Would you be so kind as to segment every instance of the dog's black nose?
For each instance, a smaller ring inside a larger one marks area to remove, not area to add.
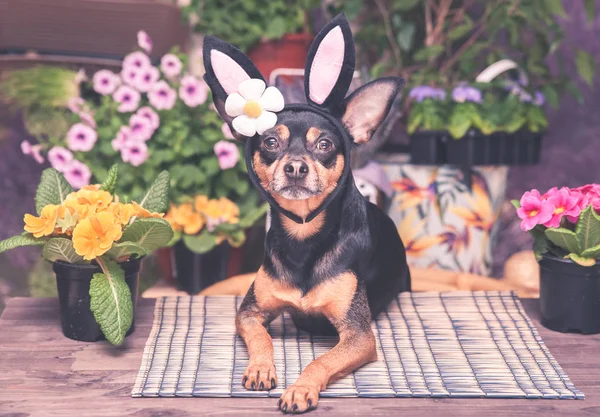
[[[308,165],[302,161],[289,161],[284,167],[284,171],[288,178],[295,179],[300,179],[305,178],[309,171]]]

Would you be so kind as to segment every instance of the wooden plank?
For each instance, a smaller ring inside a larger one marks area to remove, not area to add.
[[[129,395],[137,373],[143,348],[151,328],[154,300],[140,299],[136,332],[128,338],[125,347],[114,347],[105,343],[83,343],[66,339],[61,335],[57,302],[53,299],[16,298],[10,300],[0,322],[0,413],[21,413],[33,415],[61,416],[75,414],[90,416],[144,416],[167,415],[187,416],[212,415],[282,415],[276,408],[276,400],[267,398],[246,399],[232,398],[155,398],[133,399]],[[539,331],[546,344],[576,386],[587,395],[584,401],[564,400],[448,399],[388,399],[346,398],[322,399],[317,410],[309,415],[345,416],[424,415],[464,416],[549,415],[596,415],[600,409],[600,356],[600,335],[587,336],[556,333],[543,328],[539,323],[538,300],[524,300],[523,304]]]

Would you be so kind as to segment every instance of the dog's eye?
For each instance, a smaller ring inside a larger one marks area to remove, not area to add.
[[[316,148],[322,151],[328,151],[333,147],[333,143],[330,140],[326,139],[321,139],[318,143]]]
[[[266,138],[263,142],[264,147],[269,150],[274,150],[278,148],[279,146],[278,140],[272,137],[268,137],[270,138]]]

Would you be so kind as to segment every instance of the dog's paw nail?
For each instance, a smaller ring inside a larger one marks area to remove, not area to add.
[[[246,377],[245,375],[242,380],[242,385],[245,385],[248,379],[247,375]]]
[[[252,390],[255,390],[256,388],[256,383],[254,382],[252,382],[251,386]]]
[[[262,381],[259,386],[259,390],[263,390],[264,388],[264,384]]]
[[[287,410],[287,403],[284,403],[282,407],[281,408],[282,411],[286,412]]]
[[[308,407],[309,409],[312,408],[312,401],[310,399],[307,401]]]
[[[280,408],[282,403],[282,399],[279,399],[278,404],[277,402],[277,407]]]
[[[292,412],[296,412],[298,408],[297,404],[294,404],[291,409]]]
[[[276,383],[274,378],[271,378],[271,388],[275,388],[276,387]]]

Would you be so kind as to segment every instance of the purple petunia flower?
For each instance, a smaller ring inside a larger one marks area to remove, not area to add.
[[[113,98],[116,102],[120,103],[119,107],[117,108],[119,112],[131,112],[135,111],[138,107],[141,97],[139,92],[132,88],[128,86],[120,86],[113,94]]]
[[[138,31],[137,36],[138,46],[144,50],[148,53],[151,53],[153,45],[152,39],[149,36],[146,32],[142,30],[143,31]]]
[[[158,128],[160,124],[160,119],[158,115],[151,107],[146,106],[141,108],[136,112],[136,114],[146,118],[150,121],[151,126],[154,130]]]
[[[63,173],[73,159],[73,154],[68,150],[62,147],[54,146],[48,153],[48,159],[52,167]]]
[[[91,114],[83,111],[80,111],[78,115],[83,122],[88,125],[94,129],[97,127],[97,126],[96,122]]]
[[[142,141],[135,141],[129,142],[121,149],[121,157],[124,162],[127,162],[136,167],[144,163],[149,156],[148,151],[147,145]]]
[[[32,146],[28,141],[24,140],[25,141],[22,141],[20,146],[21,146],[22,153],[25,155],[31,155],[31,150]]]
[[[67,143],[70,150],[77,151],[81,151],[86,152],[92,149],[97,139],[97,134],[95,130],[88,126],[84,124],[80,123],[76,123],[71,127],[67,133]]]
[[[148,92],[153,85],[157,82],[160,77],[160,74],[157,68],[153,67],[147,67],[139,70],[136,75],[133,84],[139,91],[144,92]]]
[[[468,86],[456,86],[452,92],[452,99],[456,102],[462,103],[463,102],[469,102],[482,103],[482,94],[480,90],[474,87]]]
[[[223,140],[218,142],[214,146],[214,151],[218,159],[219,165],[222,170],[233,168],[237,163],[239,159],[239,150],[236,144]]]
[[[91,172],[89,168],[83,163],[77,160],[73,160],[64,168],[63,174],[65,178],[74,189],[78,189],[90,184]]]
[[[546,101],[545,96],[542,92],[538,91],[537,91],[534,93],[533,104],[538,106],[542,106],[544,105]]]
[[[95,73],[93,77],[93,87],[95,92],[102,95],[108,95],[113,93],[119,84],[119,80],[118,76],[109,70],[104,69]]]
[[[148,93],[148,98],[151,104],[155,109],[160,110],[168,110],[172,109],[175,104],[177,97],[176,91],[171,88],[164,80],[162,80],[154,84]]]
[[[127,126],[122,126],[118,132],[116,136],[111,142],[112,146],[115,151],[119,151],[124,148],[126,144],[130,139],[131,133],[131,129]]]
[[[226,139],[235,139],[228,124],[224,122],[221,129],[223,134]]]
[[[145,68],[151,66],[151,62],[148,56],[142,52],[138,51],[131,53],[124,58],[123,63],[123,68],[131,68],[140,69]]]
[[[206,102],[208,95],[208,88],[205,83],[190,75],[186,75],[186,76],[182,78],[179,90],[179,95],[183,102],[189,107],[195,107]]]
[[[123,82],[123,83],[131,86],[135,86],[138,77],[138,73],[142,70],[135,67],[124,67],[121,72],[120,75]]]
[[[68,102],[68,107],[70,111],[77,114],[78,113],[82,110],[82,106],[86,103],[85,102],[82,97],[71,97]]]
[[[166,54],[161,58],[161,62],[160,67],[162,71],[165,76],[170,78],[178,76],[181,72],[183,65],[180,59],[176,55],[172,54]]]
[[[446,96],[446,92],[442,89],[426,86],[418,86],[416,87],[412,88],[408,96],[418,102],[422,102],[424,99],[445,100]]]
[[[146,141],[151,138],[151,137],[154,132],[154,130],[151,125],[151,121],[147,118],[141,115],[135,114],[129,118],[130,137],[131,139],[141,141]]]

